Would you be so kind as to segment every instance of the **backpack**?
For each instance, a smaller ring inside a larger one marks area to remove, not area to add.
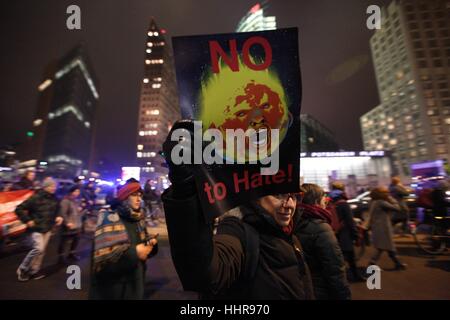
[[[342,199],[341,199],[336,202],[335,203],[331,202],[328,203],[327,209],[331,214],[331,222],[330,224],[335,234],[339,233],[339,231],[343,228],[344,224],[342,220],[340,218],[337,211],[337,205],[343,203],[347,202],[346,201]]]
[[[420,192],[417,199],[417,206],[424,208],[429,209],[433,208],[432,191],[434,191],[430,188],[425,188],[420,191]]]

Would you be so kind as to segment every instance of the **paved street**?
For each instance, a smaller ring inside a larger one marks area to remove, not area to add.
[[[353,299],[357,300],[362,299],[450,299],[450,254],[434,257],[419,254],[411,237],[396,238],[400,259],[409,265],[407,271],[392,271],[393,265],[387,256],[383,256],[378,265],[385,271],[381,271],[381,290],[368,290],[365,282],[352,284]],[[56,247],[59,239],[55,237],[51,240],[47,256],[44,260],[44,269],[50,276],[41,280],[33,280],[23,283],[17,281],[15,271],[26,251],[17,246],[8,246],[0,256],[0,299],[87,299],[88,292],[91,238],[83,237],[80,246],[81,261],[78,263],[82,270],[82,290],[68,290],[66,286],[67,275],[65,268],[55,266],[56,260]],[[167,233],[164,224],[157,228],[151,228],[150,233],[160,233],[160,253],[148,263],[146,290],[145,295],[147,299],[196,299],[196,294],[182,291],[181,287],[171,260],[167,237]],[[365,265],[373,252],[370,248],[359,264]]]

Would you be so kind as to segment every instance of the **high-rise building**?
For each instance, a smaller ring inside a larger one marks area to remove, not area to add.
[[[376,31],[371,38],[370,43],[381,104],[363,115],[360,120],[363,136],[365,150],[392,150],[395,169],[401,174],[409,175],[409,164],[429,160],[450,159],[450,25],[448,17],[450,13],[450,1],[433,0],[423,1],[399,0],[391,3],[387,8],[383,8],[381,16],[381,29]]]
[[[90,161],[95,119],[96,107],[99,97],[94,74],[88,58],[82,46],[77,46],[58,62],[47,69],[45,80],[37,87],[40,93],[38,109],[33,124],[33,128],[29,143],[36,145],[31,155],[39,160],[44,160],[47,165],[46,174],[63,178],[72,178],[83,169],[87,169]],[[50,69],[55,71],[50,74]]]
[[[300,140],[300,148],[301,152],[318,152],[335,151],[339,151],[339,146],[337,142],[333,133],[327,128],[317,120],[311,116],[307,114],[301,114],[300,117],[301,122],[300,129],[301,127]]]
[[[175,77],[173,59],[169,45],[166,41],[164,34],[166,30],[158,28],[154,20],[152,18],[147,34],[144,58],[144,74],[142,79],[138,122],[137,143],[136,150],[137,164],[141,169],[141,179],[156,179],[167,173],[167,169],[165,166],[165,161],[159,153],[162,149],[162,145],[173,123],[180,118]]]
[[[240,21],[236,29],[236,32],[249,32],[253,31],[276,30],[276,16],[270,16],[266,17],[264,14],[264,11],[267,10],[268,5],[268,1],[263,1],[260,5],[260,3],[255,4],[248,12]]]

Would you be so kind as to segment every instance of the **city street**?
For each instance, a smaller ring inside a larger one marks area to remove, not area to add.
[[[392,271],[393,265],[386,255],[381,258],[379,266],[384,270],[381,274],[381,290],[369,290],[365,282],[351,284],[353,300],[370,299],[450,299],[450,254],[435,257],[419,254],[411,237],[396,238],[399,256],[408,266],[407,271]],[[15,245],[7,247],[0,257],[0,299],[86,299],[88,295],[89,271],[90,260],[91,240],[88,236],[84,236],[81,242],[79,253],[82,258],[78,264],[82,269],[81,290],[69,290],[66,286],[66,281],[69,276],[65,268],[55,266],[56,260],[56,248],[58,241],[57,237],[52,238],[47,254],[44,260],[44,271],[48,273],[48,277],[40,280],[31,280],[27,282],[18,282],[15,272],[26,251]],[[183,292],[171,260],[169,247],[165,225],[163,224],[156,228],[150,228],[150,233],[160,233],[160,249],[159,254],[148,262],[146,289],[145,299],[196,299],[196,294],[191,292]],[[360,262],[361,266],[367,263],[373,251],[371,247]]]

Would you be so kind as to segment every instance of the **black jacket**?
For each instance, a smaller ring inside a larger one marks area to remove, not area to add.
[[[342,224],[342,228],[338,231],[337,236],[338,241],[342,251],[352,251],[354,250],[353,246],[353,242],[358,239],[358,231],[355,223],[353,219],[353,213],[351,209],[349,204],[345,201],[337,201],[335,206],[337,215],[339,220]]]
[[[33,220],[36,226],[28,229],[31,231],[44,233],[51,230],[55,223],[55,219],[58,215],[59,207],[59,203],[55,195],[41,189],[38,191],[28,199],[17,206],[15,212],[23,223]]]
[[[337,299],[342,300],[351,299],[351,292],[346,277],[345,262],[340,248],[331,226],[323,220],[316,219],[302,218],[300,213],[295,215],[294,232],[299,238],[304,250],[307,263],[310,269],[316,299],[320,300]]]
[[[216,235],[213,236],[212,225],[206,222],[196,193],[189,197],[175,197],[171,187],[162,196],[166,217],[172,256],[175,267],[185,290],[197,291],[203,293],[208,297],[226,299],[312,299],[313,296],[309,272],[296,253],[292,236],[286,234],[259,211],[254,207],[247,207],[242,210],[243,218],[227,217],[219,225]],[[249,252],[247,243],[248,239],[245,223],[249,224],[257,234],[259,244],[257,250],[258,254],[255,258],[249,259],[254,252]],[[256,270],[252,273],[248,273],[248,265],[256,265]]]

